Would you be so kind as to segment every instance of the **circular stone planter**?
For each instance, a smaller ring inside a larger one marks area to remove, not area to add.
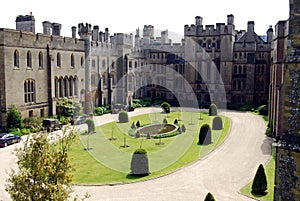
[[[135,131],[135,135],[138,131],[141,137],[147,137],[148,134],[150,134],[150,137],[154,137],[155,136],[157,137],[166,135],[174,132],[178,130],[179,127],[177,125],[168,123],[166,124],[153,124],[149,125],[139,128]]]

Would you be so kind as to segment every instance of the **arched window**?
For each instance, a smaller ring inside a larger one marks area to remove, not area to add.
[[[32,65],[32,58],[31,53],[29,50],[27,53],[27,67],[30,67],[31,69]]]
[[[35,80],[31,79],[27,79],[26,81],[25,79],[24,86],[24,99],[25,103],[34,103],[35,101]]]
[[[19,69],[19,54],[18,50],[15,50],[14,53],[14,67],[18,67]]]
[[[138,64],[135,60],[135,68],[137,68]]]
[[[243,74],[246,74],[246,66],[244,64],[243,69]]]
[[[57,67],[61,67],[61,54],[59,53],[57,53]]]
[[[74,81],[74,86],[73,84],[74,90],[74,96],[78,96],[78,89],[77,82],[78,84],[78,79],[76,76],[73,81]]]
[[[39,60],[38,63],[39,61],[38,65],[39,63],[39,68],[43,68],[43,53],[41,52],[39,52],[39,57],[38,55]]]
[[[58,83],[59,97],[60,98],[64,97],[63,96],[63,78],[60,78]]]
[[[74,56],[75,55],[71,54],[71,67],[74,68],[75,67],[75,63]]]
[[[106,74],[103,74],[102,77],[103,82],[103,86],[106,86],[107,82],[106,84]]]
[[[234,74],[237,74],[237,66],[235,64],[234,69]]]
[[[56,76],[54,81],[55,87],[54,91],[55,89],[55,97],[58,98],[58,89],[59,81],[57,77]]]
[[[71,76],[68,80],[69,84],[68,82],[69,92],[69,96],[73,96],[73,79]]]
[[[66,76],[63,81],[64,95],[64,97],[67,97],[68,95],[68,79]]]

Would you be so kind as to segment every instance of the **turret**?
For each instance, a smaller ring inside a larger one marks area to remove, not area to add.
[[[41,24],[43,24],[43,33],[46,34],[51,35],[51,26],[52,26],[51,22],[47,21],[45,21]]]
[[[78,26],[78,33],[81,39],[82,38],[88,38],[90,37],[92,32],[91,29],[91,24],[86,23],[85,26],[83,23],[79,23]]]
[[[93,28],[92,35],[92,41],[98,41],[99,39],[99,26],[95,25]]]
[[[161,34],[161,44],[169,43],[168,34],[168,30],[164,31],[162,31]]]
[[[273,38],[273,29],[271,25],[270,25],[268,30],[267,31],[267,42],[270,43],[272,42]]]
[[[21,15],[17,16],[16,21],[16,30],[22,31],[26,31],[35,33],[35,19],[31,12],[30,11],[30,15],[25,15],[27,16]]]
[[[52,35],[55,35],[60,36],[61,34],[61,24],[57,23],[52,23]]]
[[[230,15],[227,15],[227,25],[234,25],[234,16],[232,14],[228,14]]]
[[[204,19],[200,16],[196,16],[195,19],[195,25],[198,26],[202,25],[202,20]]]
[[[247,30],[248,33],[253,33],[254,31],[254,21],[248,21]]]
[[[71,28],[72,32],[72,38],[76,38],[76,33],[77,29],[76,26],[72,26]]]
[[[105,28],[105,32],[104,39],[105,42],[109,42],[109,38],[110,34],[109,33],[109,29],[107,28]]]

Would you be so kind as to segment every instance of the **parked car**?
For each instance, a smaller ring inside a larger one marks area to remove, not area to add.
[[[127,105],[126,104],[125,109],[127,112],[134,111],[135,107],[134,107],[131,105]]]
[[[20,136],[15,135],[10,133],[0,133],[0,145],[1,147],[5,147],[11,144],[17,143],[21,141],[21,140]]]
[[[75,117],[71,120],[71,124],[74,125],[79,125],[85,123],[85,122],[87,118],[86,116],[77,116],[79,117]]]
[[[46,130],[47,128],[47,132],[53,131],[56,130],[61,129],[63,124],[60,121],[56,119],[44,119],[42,123],[42,125]]]

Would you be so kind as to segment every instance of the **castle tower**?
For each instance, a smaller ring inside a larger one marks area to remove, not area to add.
[[[202,25],[202,20],[204,19],[200,16],[196,16],[195,19],[195,25],[198,26]]]
[[[55,35],[60,36],[61,34],[61,24],[57,23],[52,23],[52,35]]]
[[[93,28],[92,35],[92,41],[98,41],[99,39],[99,26],[95,25]]]
[[[168,30],[164,31],[162,31],[161,34],[161,44],[169,43],[168,32]]]
[[[234,25],[234,16],[232,14],[228,14],[230,15],[227,15],[227,25]]]
[[[91,59],[91,34],[92,36],[91,24],[86,23],[85,26],[83,23],[79,23],[81,24],[78,24],[78,33],[81,39],[85,41],[85,99],[84,110],[85,114],[90,114],[92,111],[93,100],[92,97],[93,95],[91,89],[91,65],[90,67]]]
[[[47,21],[45,21],[41,24],[43,24],[43,33],[46,34],[51,35],[51,25],[52,27],[51,22]]]
[[[26,31],[35,33],[35,19],[31,12],[30,15],[21,15],[17,16],[16,21],[16,30],[22,31]]]
[[[110,35],[109,30],[108,28],[105,28],[104,41],[105,42],[109,42]]]
[[[254,21],[248,21],[247,28],[247,32],[250,33],[254,33]]]

